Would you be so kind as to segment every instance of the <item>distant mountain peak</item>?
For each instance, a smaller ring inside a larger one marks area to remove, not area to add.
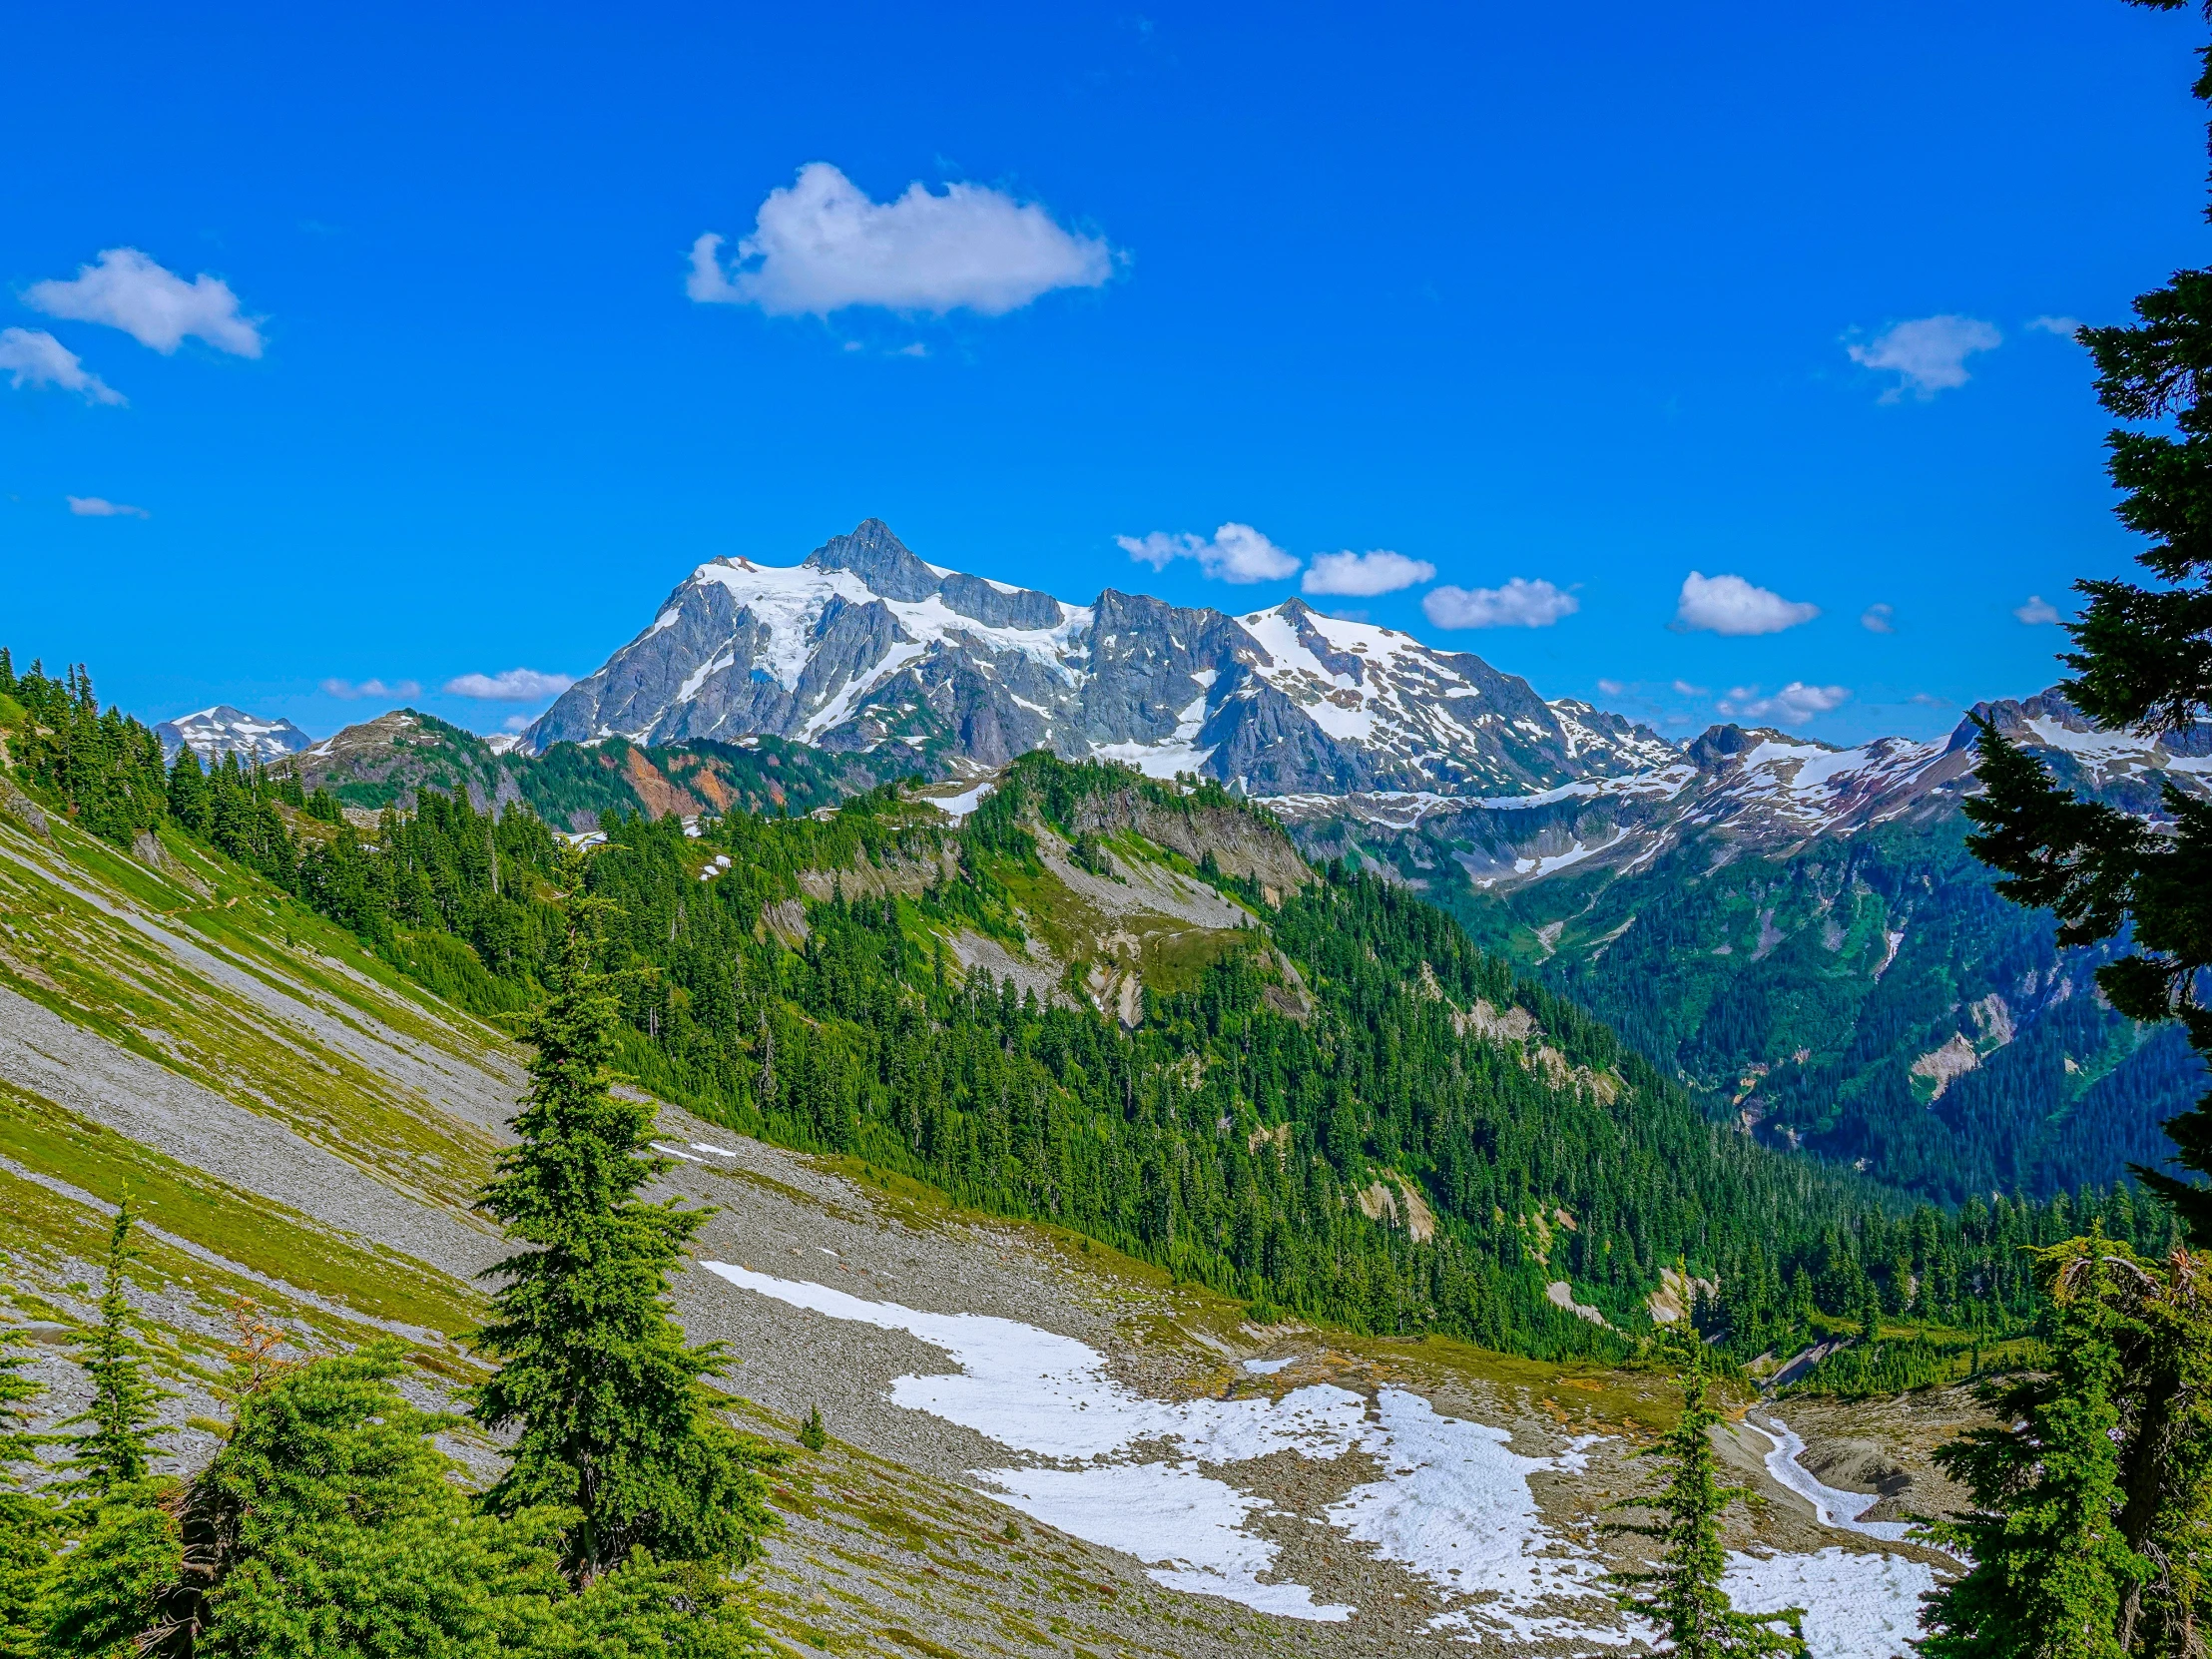
[[[652,625],[559,699],[523,737],[527,752],[618,737],[650,745],[770,735],[835,752],[910,751],[916,770],[995,766],[1040,746],[1064,757],[1124,761],[1158,777],[1196,771],[1250,792],[1417,788],[1457,794],[1536,789],[1663,764],[1677,752],[1650,730],[1582,705],[1553,705],[1470,654],[1438,651],[1395,629],[1330,617],[1297,598],[1239,617],[1107,589],[1089,606],[927,562],[879,520],[869,519],[789,567],[727,557],[700,565],[662,604]]]
[[[160,723],[154,730],[171,760],[182,749],[190,747],[203,763],[220,763],[226,755],[237,753],[243,763],[268,762],[305,750],[313,740],[288,720],[256,716],[224,703]]]

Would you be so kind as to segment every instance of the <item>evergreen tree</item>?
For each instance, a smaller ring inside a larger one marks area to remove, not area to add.
[[[2077,1240],[2037,1252],[2051,1304],[2049,1373],[1985,1383],[1978,1393],[1999,1419],[1937,1449],[1937,1462],[1970,1493],[1971,1511],[1926,1529],[1933,1540],[1956,1547],[1973,1564],[1927,1600],[1925,1659],[2115,1659],[2136,1651],[2121,1635],[2121,1614],[2153,1569],[2122,1535],[2122,1397],[2129,1387],[2115,1336],[2111,1275],[2103,1240]]]
[[[429,1438],[455,1420],[410,1407],[392,1383],[405,1362],[401,1345],[382,1341],[351,1354],[276,1369],[240,1362],[237,1420],[213,1463],[169,1503],[119,1502],[64,1563],[51,1601],[45,1655],[192,1659],[200,1651],[230,1659],[741,1659],[760,1650],[734,1589],[714,1575],[657,1563],[642,1551],[579,1596],[563,1574],[557,1544],[570,1515],[555,1509],[486,1515],[456,1480],[462,1469]]]
[[[652,1105],[615,1098],[607,1085],[618,999],[595,960],[606,902],[584,892],[582,858],[572,853],[564,862],[563,932],[547,977],[547,994],[524,1035],[534,1048],[526,1106],[514,1122],[522,1143],[503,1158],[480,1203],[529,1249],[486,1273],[500,1280],[493,1319],[477,1336],[478,1348],[501,1367],[475,1397],[474,1414],[488,1429],[518,1429],[510,1468],[488,1496],[497,1513],[556,1504],[579,1512],[563,1541],[564,1564],[578,1584],[588,1584],[643,1548],[660,1560],[732,1565],[751,1558],[768,1517],[756,1449],[711,1414],[701,1380],[720,1360],[719,1346],[687,1347],[670,1314],[666,1283],[706,1212],[640,1200],[635,1194],[668,1163],[644,1155],[655,1114]]]
[[[206,836],[212,829],[212,811],[209,785],[198,755],[189,745],[182,745],[170,768],[167,790],[168,806],[171,818],[195,835]]]
[[[59,1527],[53,1504],[35,1493],[9,1488],[0,1490],[0,1659],[35,1659],[39,1615]],[[44,1390],[39,1383],[21,1374],[27,1363],[21,1328],[0,1329],[0,1469],[32,1459],[49,1437],[30,1431],[31,1404]]]
[[[122,1492],[148,1478],[155,1437],[156,1401],[171,1395],[147,1377],[145,1349],[130,1328],[131,1309],[125,1293],[130,1267],[138,1255],[131,1241],[133,1219],[128,1195],[119,1206],[111,1231],[99,1323],[82,1341],[79,1360],[93,1382],[93,1398],[87,1409],[62,1426],[88,1425],[84,1432],[67,1438],[72,1454],[61,1466],[74,1472],[58,1489],[98,1501]]]
[[[1657,1625],[1671,1652],[1685,1659],[1746,1659],[1763,1654],[1806,1659],[1801,1629],[1803,1608],[1756,1615],[1736,1611],[1721,1584],[1726,1562],[1719,1525],[1726,1508],[1746,1489],[1721,1483],[1710,1430],[1723,1419],[1711,1403],[1702,1343],[1693,1339],[1681,1342],[1683,1406],[1674,1428],[1638,1455],[1658,1457],[1669,1470],[1665,1486],[1655,1495],[1613,1506],[1657,1513],[1656,1522],[1609,1523],[1607,1530],[1655,1539],[1665,1546],[1655,1569],[1612,1574],[1621,1606]]]
[[[2136,299],[2133,325],[2083,328],[2077,336],[2095,357],[2099,400],[2124,425],[2108,435],[2109,475],[2126,496],[2117,511],[2124,524],[2153,543],[2137,557],[2160,585],[2147,587],[2116,579],[2079,581],[2088,608],[2069,628],[2076,648],[2063,659],[2075,674],[2062,688],[2075,706],[2102,727],[2151,737],[2189,732],[2212,708],[2212,270],[2190,270]],[[1999,888],[2020,901],[2056,912],[2061,945],[2084,945],[2124,936],[2128,950],[2098,970],[2097,980],[2116,1010],[2142,1022],[2179,1018],[2197,1052],[2212,1059],[2212,1011],[2200,1002],[2201,976],[2212,961],[2212,806],[2163,783],[2162,802],[2172,832],[2056,785],[2047,770],[1984,723],[1978,745],[1983,796],[1964,807],[1981,831],[1970,843],[1983,859],[2009,877]],[[2212,1095],[2165,1125],[2184,1170],[2212,1174]],[[2176,1207],[2197,1243],[2212,1243],[2212,1189],[2139,1168],[2137,1174]],[[2199,100],[2212,100],[2212,68],[2194,87]],[[2177,9],[2183,0],[2134,0],[2158,10]]]

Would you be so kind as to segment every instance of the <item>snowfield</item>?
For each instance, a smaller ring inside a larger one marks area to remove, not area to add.
[[[1029,1460],[969,1471],[997,1499],[1078,1538],[1135,1556],[1168,1589],[1225,1598],[1269,1614],[1308,1621],[1345,1622],[1360,1612],[1278,1574],[1279,1546],[1250,1525],[1273,1502],[1236,1484],[1235,1465],[1285,1450],[1318,1462],[1364,1452],[1383,1473],[1344,1494],[1313,1520],[1427,1581],[1448,1606],[1429,1628],[1466,1643],[1568,1642],[1622,1648],[1644,1640],[1614,1612],[1596,1553],[1545,1523],[1529,1483],[1534,1473],[1583,1474],[1591,1439],[1573,1440],[1549,1457],[1513,1452],[1507,1430],[1439,1413],[1422,1395],[1385,1385],[1372,1399],[1327,1382],[1296,1387],[1278,1397],[1150,1399],[1113,1379],[1102,1355],[1085,1343],[1003,1317],[932,1314],[711,1260],[701,1265],[734,1288],[833,1319],[904,1333],[943,1351],[956,1370],[896,1378],[891,1402],[975,1431]],[[1732,1556],[1728,1587],[1749,1611],[1802,1604],[1814,1659],[1897,1659],[1918,1623],[1918,1596],[1936,1582],[1928,1567],[1909,1558],[1831,1548],[1814,1555]],[[1832,1514],[1851,1504],[1850,1521],[1874,1499],[1829,1491],[1793,1462],[1795,1447],[1777,1442],[1778,1476]],[[1271,1376],[1288,1362],[1245,1362],[1248,1372]]]

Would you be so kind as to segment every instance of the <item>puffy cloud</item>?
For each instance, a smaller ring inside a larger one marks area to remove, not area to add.
[[[1879,602],[1869,606],[1860,619],[1862,626],[1870,632],[1887,635],[1895,632],[1894,607],[1886,602]]]
[[[518,734],[526,730],[531,723],[531,717],[518,714],[506,717],[501,723],[501,730],[508,733]]]
[[[1758,686],[1734,687],[1718,705],[1720,712],[1736,719],[1762,720],[1777,719],[1789,724],[1799,724],[1840,707],[1851,695],[1850,689],[1839,686],[1815,686],[1793,681],[1770,696],[1762,696]]]
[[[1514,577],[1498,588],[1465,589],[1446,585],[1431,590],[1422,600],[1422,610],[1432,624],[1445,629],[1477,629],[1510,626],[1535,628],[1549,626],[1580,609],[1577,598],[1546,580]]]
[[[133,248],[102,251],[97,265],[83,266],[74,279],[35,282],[24,294],[25,302],[49,315],[116,326],[157,351],[173,353],[187,336],[195,336],[226,352],[258,359],[264,343],[255,320],[241,316],[238,297],[222,279],[203,274],[189,283]]]
[[[2013,614],[2020,623],[2032,626],[2053,624],[2061,621],[2060,612],[2039,595],[2031,594],[2024,603],[2014,608]]]
[[[1997,348],[2003,337],[1993,324],[1971,317],[1947,313],[1897,323],[1870,341],[1849,343],[1847,350],[1853,360],[1872,369],[1898,372],[1900,381],[1883,394],[1882,402],[1898,402],[1907,391],[1924,402],[1939,391],[1963,385],[1970,377],[1963,363],[1970,354]]]
[[[1671,684],[1671,688],[1676,694],[1687,697],[1700,698],[1710,695],[1709,688],[1695,685],[1677,678]]]
[[[1116,543],[1135,560],[1162,569],[1176,559],[1195,558],[1205,576],[1239,585],[1286,578],[1299,571],[1300,561],[1253,527],[1232,521],[1220,525],[1211,538],[1154,531],[1142,537],[1116,536]]]
[[[2031,318],[2026,325],[2030,330],[2036,330],[2071,339],[2082,325],[2080,319],[2067,315],[2054,315],[2046,314]]]
[[[121,406],[128,400],[81,366],[81,360],[47,331],[10,327],[0,330],[0,372],[7,372],[15,389],[49,384],[80,393],[89,402]]]
[[[1366,553],[1344,552],[1317,555],[1302,580],[1302,590],[1308,594],[1371,597],[1397,591],[1433,579],[1437,571],[1432,564],[1386,550],[1374,550]]]
[[[557,695],[573,684],[573,677],[518,667],[496,674],[468,673],[447,681],[441,689],[447,694],[476,700],[526,702]]]
[[[1065,231],[1044,209],[985,186],[951,183],[938,195],[917,182],[891,203],[876,204],[829,162],[803,166],[793,186],[772,191],[759,210],[754,232],[739,243],[734,261],[726,263],[720,252],[725,239],[711,232],[696,239],[686,292],[697,302],[753,303],[769,314],[828,314],[847,306],[869,305],[910,312],[941,313],[962,308],[993,316],[1021,307],[1053,288],[1102,286],[1112,275],[1115,255],[1104,240]]]
[[[1816,605],[1790,601],[1737,575],[1726,574],[1709,578],[1694,570],[1683,580],[1674,627],[1688,631],[1708,631],[1729,636],[1748,636],[1775,633],[1810,621],[1822,614]]]
[[[134,517],[147,520],[151,515],[147,510],[138,506],[114,502],[98,497],[79,497],[71,495],[65,497],[72,515],[87,517]]]
[[[1608,678],[1600,678],[1596,683],[1600,693],[1609,697],[1619,697],[1632,689],[1629,684]]]
[[[320,690],[328,696],[347,701],[366,699],[409,699],[419,695],[421,689],[418,682],[403,680],[388,684],[375,677],[357,684],[331,677],[320,682]]]

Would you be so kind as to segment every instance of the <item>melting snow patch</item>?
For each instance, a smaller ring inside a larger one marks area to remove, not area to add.
[[[951,797],[933,799],[930,803],[957,822],[962,820],[976,809],[984,798],[994,792],[995,784],[989,780]]]
[[[1327,1512],[1353,1539],[1373,1543],[1382,1558],[1402,1563],[1442,1587],[1485,1598],[1479,1605],[1447,1615],[1453,1627],[1481,1634],[1487,1629],[1522,1640],[1542,1638],[1615,1639],[1617,1634],[1531,1611],[1554,1599],[1604,1595],[1592,1585],[1603,1569],[1585,1553],[1557,1540],[1543,1524],[1527,1479],[1532,1473],[1561,1468],[1563,1459],[1526,1457],[1509,1450],[1507,1430],[1438,1415],[1426,1399],[1403,1389],[1383,1388],[1377,1397],[1382,1427],[1375,1451],[1391,1471],[1382,1480],[1351,1490]]]
[[[1770,1473],[1781,1484],[1813,1503],[1819,1523],[1889,1542],[1904,1541],[1913,1529],[1910,1522],[1868,1522],[1858,1518],[1880,1501],[1880,1495],[1846,1491],[1825,1485],[1799,1462],[1807,1442],[1778,1418],[1773,1429],[1750,1424],[1774,1444],[1763,1460]]]
[[[1853,1553],[1833,1545],[1813,1555],[1754,1556],[1733,1552],[1721,1583],[1738,1610],[1767,1613],[1794,1606],[1806,1609],[1803,1628],[1811,1659],[1905,1659],[1921,1631],[1920,1597],[1936,1588],[1935,1574],[1925,1563],[1895,1554]]]
[[[705,1162],[690,1153],[658,1142],[650,1142],[651,1150],[666,1156],[689,1162]]]
[[[734,1158],[739,1155],[733,1150],[706,1143],[690,1143],[694,1150],[730,1158]]]
[[[1295,1357],[1273,1360],[1248,1360],[1243,1363],[1243,1369],[1249,1373],[1264,1376],[1272,1376],[1294,1364]]]
[[[1275,1567],[1279,1546],[1245,1528],[1266,1501],[1201,1470],[1288,1450],[1321,1462],[1364,1451],[1390,1473],[1350,1493],[1319,1520],[1430,1579],[1445,1595],[1471,1598],[1455,1628],[1485,1633],[1525,1633],[1609,1642],[1628,1638],[1558,1617],[1560,1597],[1603,1598],[1593,1583],[1600,1564],[1544,1527],[1527,1483],[1531,1471],[1581,1468],[1580,1444],[1554,1460],[1512,1454],[1502,1430],[1439,1415],[1417,1394],[1384,1388],[1373,1417],[1363,1396],[1326,1383],[1296,1388],[1278,1398],[1155,1400],[1134,1392],[1108,1377],[1101,1355],[1077,1340],[991,1316],[930,1314],[711,1261],[702,1265],[735,1286],[830,1317],[907,1333],[946,1352],[958,1371],[895,1379],[889,1398],[1061,1466],[978,1468],[970,1473],[1038,1520],[1149,1562],[1154,1580],[1175,1590],[1216,1595],[1280,1616],[1335,1622],[1356,1609],[1318,1601],[1304,1584],[1261,1582]],[[1147,1441],[1168,1460],[1135,1461]]]

